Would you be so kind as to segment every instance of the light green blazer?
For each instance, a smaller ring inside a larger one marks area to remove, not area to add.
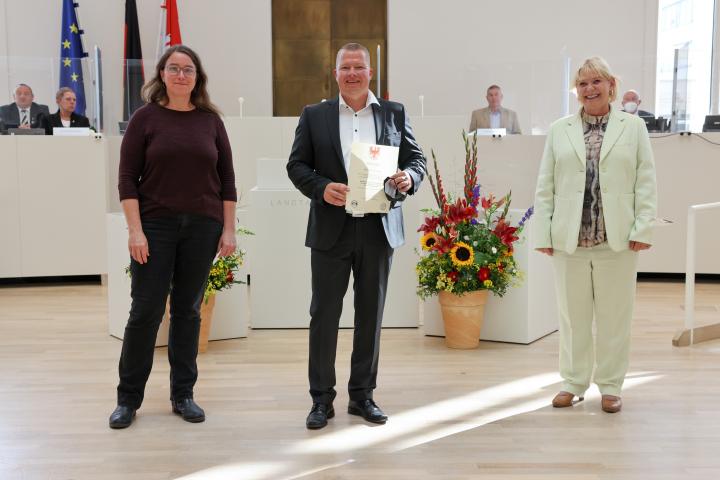
[[[621,251],[629,248],[629,240],[652,244],[652,228],[656,215],[656,177],[652,150],[644,121],[639,117],[612,108],[601,148],[599,167],[601,194],[605,226],[608,244],[613,251]],[[554,248],[571,254],[577,249],[586,180],[586,148],[584,139],[582,118],[579,113],[558,120],[552,124],[547,137],[539,172],[534,205],[535,211],[533,220],[534,248]]]

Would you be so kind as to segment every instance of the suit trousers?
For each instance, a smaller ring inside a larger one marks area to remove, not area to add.
[[[354,280],[354,329],[350,379],[348,385],[350,399],[358,401],[371,398],[376,385],[378,366],[380,334],[388,279],[394,250],[389,246],[379,214],[373,214],[358,218],[347,215],[339,240],[328,250],[311,249],[312,295],[310,310],[311,319],[309,334],[309,373],[310,393],[314,402],[331,404],[336,395],[335,363],[339,323],[344,299],[352,270]]]
[[[142,404],[145,386],[152,368],[156,336],[166,308],[167,295],[170,291],[170,323],[168,349],[170,368],[171,399],[179,400],[193,396],[193,388],[198,376],[196,362],[200,322],[200,309],[210,268],[217,249],[222,227],[218,221],[204,216],[181,214],[175,216],[142,220],[143,231],[148,241],[150,255],[146,264],[140,264],[131,259],[131,291],[132,303],[128,322],[125,329],[119,367],[118,404],[138,409]]]
[[[626,250],[618,252],[612,251],[606,242],[591,248],[578,247],[572,255],[556,249],[553,256],[559,317],[560,345],[560,373],[563,380],[563,390],[581,396],[589,386],[592,379],[598,386],[601,393],[619,396],[628,367],[631,326],[636,286],[637,252]],[[595,341],[593,341],[593,318],[595,322]],[[593,366],[596,365],[593,380]]]

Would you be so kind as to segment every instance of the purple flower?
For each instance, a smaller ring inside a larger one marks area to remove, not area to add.
[[[534,206],[530,206],[524,214],[518,225],[519,228],[523,227],[527,220],[531,217],[534,212]]]
[[[477,206],[480,200],[480,184],[477,184],[473,189],[473,197],[471,205],[473,206]]]

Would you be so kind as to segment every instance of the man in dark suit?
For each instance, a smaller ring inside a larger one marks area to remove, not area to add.
[[[334,73],[341,93],[338,98],[306,107],[301,115],[287,166],[289,178],[302,193],[311,199],[310,211],[305,245],[311,248],[312,289],[309,360],[309,380],[313,406],[306,420],[307,429],[323,428],[334,415],[335,358],[339,321],[351,270],[354,278],[355,309],[348,412],[360,416],[373,423],[385,423],[387,417],[373,400],[378,367],[380,333],[387,285],[393,250],[405,242],[401,204],[406,195],[417,191],[425,173],[425,158],[415,139],[402,104],[377,99],[368,89],[372,73],[369,51],[361,45],[351,42],[338,51]],[[368,214],[358,217],[345,212],[351,144],[361,142],[399,147],[398,171],[385,182],[385,191],[392,203],[388,214]]]
[[[0,117],[7,128],[41,128],[43,117],[49,116],[49,111],[48,106],[35,103],[32,89],[28,85],[20,83],[16,88],[14,94],[14,103],[6,105],[0,107]]]
[[[74,112],[76,104],[76,96],[73,90],[68,87],[61,87],[56,94],[56,102],[58,106],[58,111],[54,114],[50,115],[43,119],[42,126],[46,131],[46,135],[53,135],[53,129],[64,127],[74,128],[81,127],[90,127],[89,118]]]

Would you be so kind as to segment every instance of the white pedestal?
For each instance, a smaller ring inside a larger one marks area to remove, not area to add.
[[[293,187],[286,189],[269,189],[260,184],[249,192],[249,227],[256,235],[247,238],[247,266],[251,274],[250,298],[253,328],[308,328],[310,319],[311,283],[310,249],[304,246],[310,201]],[[411,221],[405,220],[407,244],[395,250],[389,281],[383,320],[383,327],[418,327],[419,303],[415,293],[416,280],[414,268],[417,258],[412,248],[417,245],[416,232],[417,215],[410,214]],[[285,167],[287,159],[277,159],[273,168],[268,159],[258,161],[259,182],[264,181],[271,185],[280,184],[280,176],[287,178]],[[340,324],[344,327],[352,327],[354,311],[353,302],[352,277],[345,298]],[[420,209],[411,199],[403,209],[407,212],[416,212]]]
[[[532,250],[531,228],[529,224],[522,234],[525,238],[523,242],[515,245],[515,256],[519,269],[524,272],[525,277],[521,285],[510,288],[503,298],[490,294],[488,298],[480,340],[528,344],[558,329],[557,311],[554,284],[554,275],[551,259]],[[436,296],[423,303],[424,334],[432,336],[445,336],[439,302]],[[518,210],[513,210],[510,215],[519,219],[523,212]]]
[[[127,228],[123,213],[112,213],[106,215],[108,250],[107,254],[108,272],[108,310],[109,334],[122,340],[128,317],[131,303],[130,292],[130,279],[124,271],[129,262],[129,256],[127,248]],[[248,317],[248,290],[246,285],[235,285],[230,289],[217,293],[217,298],[215,306],[209,340],[216,340],[243,337],[247,336]],[[159,329],[156,341],[156,346],[166,346],[168,341],[168,319],[166,314]],[[239,275],[244,276],[244,268]]]

